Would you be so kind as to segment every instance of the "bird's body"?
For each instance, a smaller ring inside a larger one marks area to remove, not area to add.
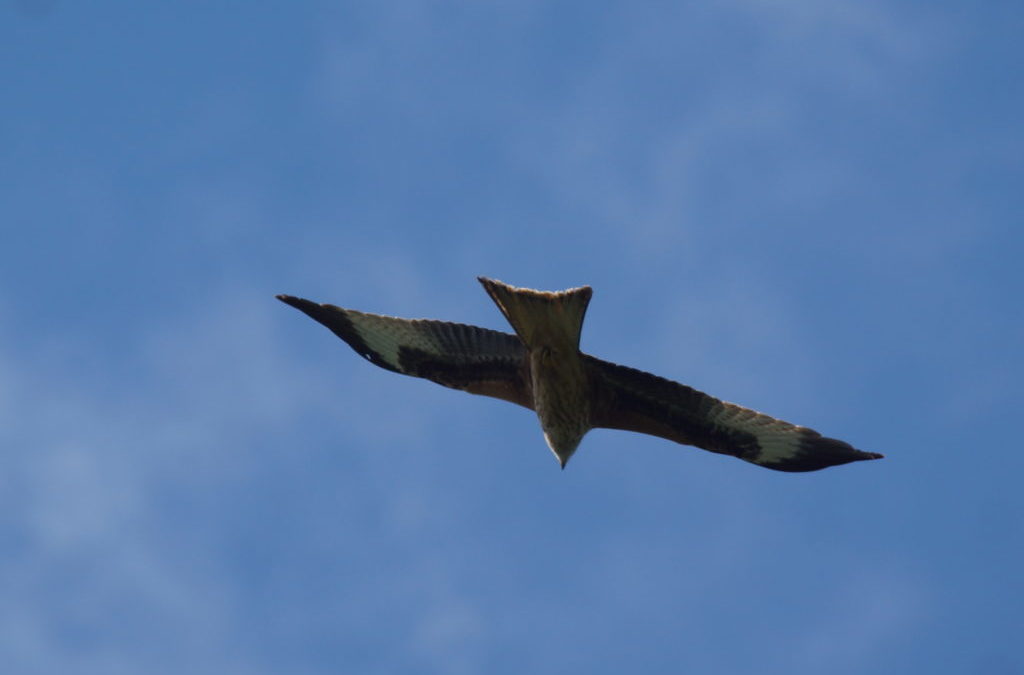
[[[592,293],[588,286],[559,292],[546,292],[512,287],[483,277],[480,281],[514,329],[527,350],[534,409],[538,416],[546,441],[563,468],[585,435],[593,426],[590,381],[579,347],[582,324]]]
[[[473,326],[430,320],[409,320],[359,312],[283,295],[277,297],[322,323],[374,364],[400,373],[429,379],[445,386],[509,401],[536,410],[547,443],[563,468],[589,429],[602,427],[642,432],[739,458],[769,468],[784,471],[809,471],[854,461],[881,458],[879,454],[860,451],[842,441],[821,436],[815,432],[712,397],[678,383],[586,355],[579,350],[580,331],[592,291],[586,286],[559,292],[546,292],[514,287],[481,277],[480,281],[517,333],[512,335]]]
[[[534,399],[534,408],[538,416],[546,441],[563,468],[578,446],[583,437],[592,427],[592,417],[589,381],[579,352],[560,352],[542,346],[531,351],[530,360]]]

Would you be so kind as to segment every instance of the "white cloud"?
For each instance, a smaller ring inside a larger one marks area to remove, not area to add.
[[[445,597],[431,604],[417,620],[412,641],[424,660],[434,672],[450,673],[454,675],[481,672],[479,652],[481,644],[485,639],[483,622],[478,609],[469,601],[455,597]]]
[[[134,364],[135,379],[95,382],[78,379],[74,367],[38,366],[61,352],[60,346],[26,354],[0,348],[0,369],[6,374],[3,442],[8,455],[2,500],[4,541],[1,624],[5,627],[0,645],[7,667],[22,672],[226,672],[238,665],[230,647],[236,640],[230,582],[216,551],[190,548],[210,544],[208,537],[194,535],[207,526],[161,502],[170,495],[201,497],[209,488],[229,491],[233,476],[247,471],[246,447],[293,418],[301,408],[317,408],[319,391],[310,373],[285,365],[288,356],[271,323],[274,300],[238,291],[208,298],[191,316],[164,317],[165,324],[135,323],[137,351],[123,357]],[[204,662],[208,671],[191,667]]]
[[[837,587],[834,597],[828,599],[829,612],[805,628],[792,653],[794,672],[862,673],[878,666],[878,655],[900,644],[906,635],[916,632],[929,607],[925,590],[918,578],[897,566],[882,564],[878,567],[849,573],[843,584]],[[871,566],[873,561],[861,561],[866,566]]]
[[[448,437],[441,411],[458,416],[448,391],[411,386],[415,380],[393,376],[364,363],[339,340],[261,290],[236,285],[213,290],[185,314],[154,315],[131,324],[117,378],[92,383],[59,360],[89,354],[73,334],[29,355],[0,344],[0,371],[6,374],[3,442],[12,459],[5,472],[0,531],[10,544],[3,554],[0,625],[6,627],[0,646],[6,663],[22,672],[196,672],[277,672],[253,645],[247,607],[262,593],[284,593],[288,598],[273,616],[288,635],[310,631],[314,618],[332,604],[329,632],[351,626],[341,644],[352,648],[376,627],[364,623],[366,609],[379,603],[388,615],[376,620],[403,624],[395,639],[408,640],[409,650],[368,657],[372,663],[423,663],[447,672],[475,672],[473,652],[485,640],[474,603],[458,590],[444,555],[420,556],[435,548],[429,538],[461,521],[457,504],[445,502],[438,493],[450,473],[432,454],[430,438]],[[293,577],[313,563],[289,559],[288,542],[333,560],[314,582],[339,585],[322,598],[304,598],[306,580]],[[266,565],[258,558],[242,562],[253,532],[260,532],[268,553],[281,559],[278,580],[239,581],[235,574]],[[308,483],[329,466],[308,467],[333,452],[344,467],[371,469],[363,475],[334,475],[330,489]],[[350,562],[354,537],[381,562]],[[356,563],[361,582],[331,573],[332,566]],[[270,487],[281,501],[272,508],[250,490]],[[316,351],[299,352],[307,329]],[[321,528],[342,527],[345,534],[329,538]],[[317,362],[320,354],[336,355],[338,365]],[[393,588],[397,576],[407,581],[404,595]],[[268,516],[302,522],[250,522]],[[274,467],[287,471],[277,479],[265,474]],[[336,513],[317,510],[320,504],[342,509]]]

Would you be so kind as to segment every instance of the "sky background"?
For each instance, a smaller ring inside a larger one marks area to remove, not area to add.
[[[1021,438],[1024,214],[1024,6],[1017,2],[893,2],[878,0],[711,0],[704,2],[83,3],[19,0],[0,4],[0,664],[10,674],[533,673],[1024,673],[1024,498]],[[477,274],[539,289],[594,286],[581,347],[600,358],[638,367],[887,455],[886,459],[791,476],[635,433],[593,431],[562,473],[528,410],[382,371],[272,295],[282,292],[380,314],[444,319],[509,330],[474,278]]]

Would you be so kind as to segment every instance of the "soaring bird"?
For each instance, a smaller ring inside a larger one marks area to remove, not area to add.
[[[811,471],[856,461],[882,458],[881,454],[861,451],[842,441],[822,436],[818,432],[715,398],[687,386],[639,370],[597,359],[578,350],[583,319],[593,292],[589,285],[553,293],[517,287],[479,276],[479,280],[514,330],[515,335],[470,325],[423,319],[411,320],[361,312],[286,295],[275,296],[328,328],[375,365],[402,374],[424,378],[448,387],[512,402],[536,411],[546,441],[563,469],[587,432],[594,428],[611,428],[645,433],[733,457],[770,469],[791,472]]]

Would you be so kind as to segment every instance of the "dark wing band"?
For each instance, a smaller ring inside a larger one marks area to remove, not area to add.
[[[376,365],[395,372],[427,379],[451,388],[506,400],[532,409],[532,398],[524,347],[516,336],[469,325],[430,320],[410,320],[365,313],[280,294],[278,299],[300,310],[328,328],[360,354]]]
[[[718,453],[731,455],[770,469],[793,472],[811,471],[855,461],[882,458],[880,454],[860,451],[842,441],[822,436],[817,432],[715,398],[689,387],[645,372],[584,356],[594,388],[593,426],[646,433]]]

